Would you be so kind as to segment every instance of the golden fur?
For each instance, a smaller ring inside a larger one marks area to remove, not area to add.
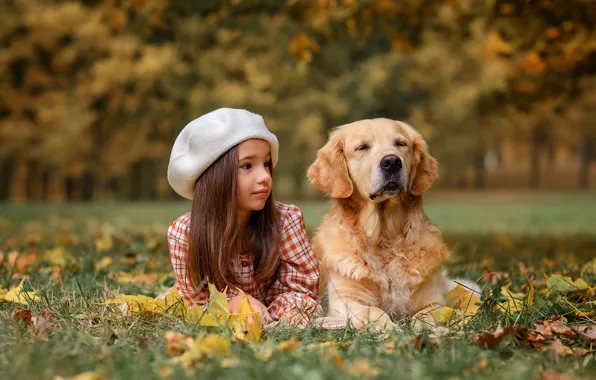
[[[387,119],[361,120],[342,126],[332,132],[326,145],[318,151],[316,160],[310,167],[307,174],[310,181],[332,197],[332,204],[313,239],[313,248],[321,266],[321,283],[328,295],[329,315],[349,319],[357,329],[370,322],[380,329],[395,326],[388,315],[393,314],[411,316],[425,312],[435,305],[443,303],[443,295],[448,285],[442,267],[449,254],[439,231],[423,211],[421,196],[438,177],[438,163],[428,152],[426,143],[418,132],[405,123]],[[397,155],[402,163],[400,189],[396,194],[385,194],[377,188],[382,181],[375,174],[381,160],[388,155]],[[422,318],[425,324],[429,318]]]

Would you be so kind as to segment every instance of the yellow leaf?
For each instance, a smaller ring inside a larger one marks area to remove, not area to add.
[[[457,315],[456,310],[448,306],[444,306],[432,310],[431,313],[435,321],[439,323],[444,324],[450,321],[457,320]]]
[[[108,379],[108,378],[103,371],[99,370],[100,371],[91,371],[82,373],[71,377],[67,377],[55,376],[54,375],[53,380],[104,380]]]
[[[200,350],[198,351],[208,356],[220,356],[229,355],[232,353],[231,350],[230,341],[225,337],[221,335],[217,334],[209,334],[203,338],[195,340],[194,348]]]
[[[259,311],[255,312],[253,309],[247,296],[241,289],[238,289],[243,297],[239,305],[238,313],[230,315],[229,321],[230,327],[237,338],[241,340],[245,339],[249,341],[256,342],[260,340],[263,330],[262,320]],[[247,330],[249,316],[253,316],[253,323]],[[243,331],[247,331],[245,336]]]
[[[519,299],[509,298],[507,300],[498,304],[498,305],[503,312],[512,313],[519,312],[523,311],[524,307],[524,301]]]
[[[112,264],[113,266],[114,260],[109,256],[104,256],[100,261],[95,264],[95,269],[97,272],[107,270]]]
[[[514,292],[509,289],[511,285],[512,284],[508,284],[508,285],[501,287],[501,294],[506,297],[510,298],[514,298],[521,299],[525,298],[525,294],[520,292]]]
[[[25,292],[22,290],[24,281],[23,279],[18,286],[14,287],[8,291],[0,289],[0,294],[4,294],[1,299],[2,300],[9,302],[17,303],[27,305],[29,300],[34,301],[39,301],[40,298],[36,295],[36,291],[29,292]]]
[[[96,250],[100,252],[103,251],[107,251],[113,248],[113,240],[111,236],[111,235],[103,233],[97,237],[95,242]]]
[[[585,274],[589,274],[596,275],[596,258],[593,259],[582,266],[580,274],[582,276]]]
[[[446,305],[452,308],[462,311],[467,315],[473,315],[477,313],[482,303],[479,297],[473,292],[469,290],[458,284],[455,288],[448,292],[445,296]]]
[[[535,288],[533,283],[530,283],[530,284],[527,296],[526,298],[528,302],[530,305],[534,305],[534,294]]]
[[[47,262],[51,264],[52,266],[56,266],[64,268],[68,266],[73,268],[76,264],[76,259],[69,253],[65,251],[63,247],[57,247],[50,250],[46,250],[42,255],[42,259]]]
[[[578,291],[586,290],[590,288],[589,284],[584,280],[581,277],[574,281],[570,277],[566,277],[558,275],[552,275],[547,280],[546,284],[547,288],[550,292],[559,293],[566,293]]]

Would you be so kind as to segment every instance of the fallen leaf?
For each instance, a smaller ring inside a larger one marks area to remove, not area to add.
[[[473,343],[481,347],[485,347],[489,349],[493,349],[495,347],[500,343],[508,336],[513,334],[515,330],[512,325],[508,326],[504,329],[499,325],[496,330],[492,333],[484,333],[476,336],[472,338]]]
[[[570,329],[575,332],[582,337],[587,339],[591,341],[596,341],[596,326],[590,326],[583,325],[579,326],[574,326]]]
[[[356,359],[350,363],[345,367],[346,371],[352,375],[358,377],[375,377],[379,375],[379,370],[371,365],[369,361],[365,359]]]
[[[580,274],[582,276],[586,275],[584,274],[596,275],[596,258],[595,258],[590,261],[589,261],[582,266]]]
[[[459,319],[457,315],[456,310],[448,306],[444,306],[442,307],[436,308],[431,311],[431,314],[436,322],[444,324],[450,321],[456,321]]]
[[[114,261],[111,256],[104,256],[95,264],[95,268],[96,272],[105,271],[111,266],[113,265]]]
[[[194,343],[194,339],[190,337],[180,333],[171,331],[164,332],[164,336],[168,350],[168,354],[172,357],[180,355],[187,351]]]
[[[549,350],[554,351],[557,355],[564,356],[572,355],[577,356],[584,356],[588,354],[589,350],[583,348],[575,347],[569,347],[563,344],[560,339],[557,338],[549,345],[544,348],[544,350]]]
[[[466,315],[472,315],[476,314],[481,307],[482,303],[479,297],[473,292],[469,290],[458,284],[458,285],[446,294],[444,295],[445,299],[446,305],[454,309],[462,310]]]
[[[276,349],[279,351],[283,352],[287,352],[299,347],[300,347],[301,343],[300,341],[294,338],[290,338],[292,339],[281,341],[281,342],[277,344]]]
[[[552,371],[547,371],[538,378],[538,380],[582,380],[581,378],[573,377],[568,376],[568,375]]]
[[[548,290],[552,293],[558,294],[559,293],[566,293],[579,291],[586,290],[590,288],[589,284],[584,280],[581,277],[574,281],[570,277],[566,277],[558,275],[552,275],[547,279],[546,284]]]
[[[6,264],[17,273],[22,274],[29,271],[32,266],[37,263],[38,257],[36,253],[30,253],[21,257],[17,251],[11,251],[8,255]]]
[[[56,380],[107,380],[108,378],[105,374],[105,372],[101,370],[97,370],[99,371],[92,371],[86,372],[70,377],[55,376],[51,379]]]
[[[36,291],[28,292],[23,291],[23,286],[24,280],[22,280],[20,284],[7,291],[1,288],[0,289],[0,301],[4,301],[26,305],[28,305],[29,301],[39,301],[40,298],[36,295]]]
[[[57,247],[51,250],[47,250],[41,255],[42,260],[47,261],[50,265],[59,267],[72,269],[76,268],[76,259],[70,253],[65,251],[63,247]]]
[[[103,233],[98,236],[97,237],[95,243],[96,250],[99,252],[111,250],[113,246],[113,240],[111,235],[104,233]]]
[[[252,308],[250,301],[245,293],[240,289],[238,289],[242,296],[243,297],[239,305],[238,312],[237,314],[229,316],[229,324],[236,337],[241,340],[247,339],[247,341],[256,342],[260,341],[263,330],[263,325],[260,311],[255,312]],[[252,325],[247,328],[248,324],[248,317],[252,317],[253,321]],[[244,331],[246,331],[246,335],[244,335]]]
[[[16,312],[14,318],[16,319],[14,320],[19,320],[24,321],[28,324],[32,324],[32,314],[30,310],[26,309],[22,310],[20,310]]]

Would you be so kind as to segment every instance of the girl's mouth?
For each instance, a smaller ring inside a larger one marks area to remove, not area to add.
[[[258,192],[253,192],[252,194],[259,197],[263,197],[268,196],[270,192],[269,189],[263,189],[265,190],[256,191]]]

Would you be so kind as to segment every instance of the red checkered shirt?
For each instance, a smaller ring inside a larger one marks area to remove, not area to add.
[[[309,313],[320,313],[321,309],[318,300],[319,267],[313,254],[301,211],[296,206],[275,202],[275,206],[279,215],[282,228],[280,244],[280,260],[276,279],[267,281],[258,281],[253,278],[253,271],[254,267],[252,255],[240,255],[239,264],[236,268],[237,278],[239,282],[238,287],[264,304],[270,306],[269,311],[273,318],[278,319],[288,311],[297,309]],[[170,224],[168,232],[168,242],[172,264],[177,278],[176,285],[180,294],[185,302],[191,307],[198,305],[204,305],[209,299],[209,293],[206,284],[202,284],[197,296],[193,297],[192,283],[188,272],[190,213],[186,213]],[[228,299],[240,293],[233,287],[228,287],[227,294]]]

